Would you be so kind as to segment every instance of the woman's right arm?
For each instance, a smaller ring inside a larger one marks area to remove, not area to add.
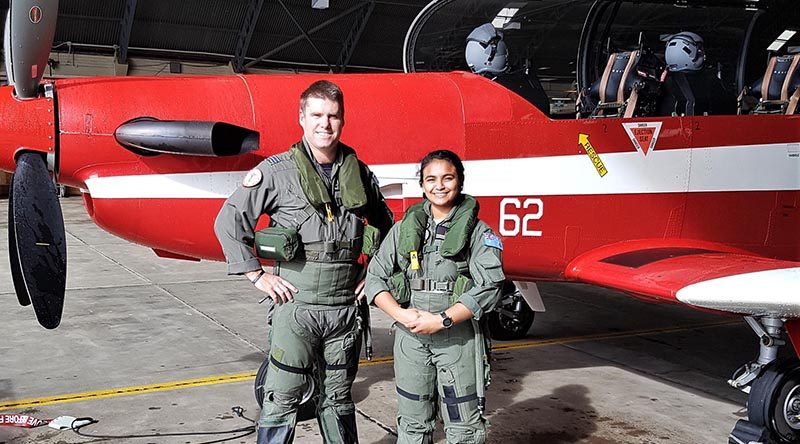
[[[390,291],[390,280],[395,271],[397,260],[397,240],[400,223],[396,223],[391,229],[383,241],[378,251],[371,259],[367,270],[366,285],[365,291],[368,302],[377,306],[396,321],[405,325],[420,316],[416,309],[404,309],[399,305]]]

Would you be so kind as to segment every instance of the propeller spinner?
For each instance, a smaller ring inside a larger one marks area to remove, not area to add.
[[[5,31],[5,42],[4,46],[6,62],[6,70],[9,80],[9,84],[14,84],[16,96],[21,99],[32,99],[37,97],[40,82],[44,73],[52,46],[55,31],[58,8],[58,0],[14,0],[10,2]]]

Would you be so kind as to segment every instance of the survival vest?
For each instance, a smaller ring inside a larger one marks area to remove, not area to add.
[[[331,205],[333,201],[328,190],[308,156],[301,140],[290,148],[290,153],[298,169],[302,189],[310,204],[319,211],[325,211],[329,221],[333,220]],[[355,152],[352,148],[340,143],[339,148],[345,158],[338,172],[342,203],[347,210],[356,210],[365,206],[368,201],[365,187],[361,178],[361,169]]]
[[[461,294],[470,289],[473,284],[469,274],[468,255],[464,254],[478,219],[479,204],[472,196],[462,195],[463,199],[456,209],[449,228],[445,234],[438,253],[443,257],[455,261],[459,275],[455,282],[434,282],[428,279],[419,279],[409,280],[406,273],[407,270],[415,271],[420,269],[420,251],[423,243],[424,233],[428,223],[428,216],[424,209],[424,201],[414,205],[407,210],[400,224],[397,247],[398,263],[400,270],[392,275],[391,280],[394,295],[400,305],[407,304],[410,300],[411,291],[434,288],[451,292],[451,302],[455,302]]]

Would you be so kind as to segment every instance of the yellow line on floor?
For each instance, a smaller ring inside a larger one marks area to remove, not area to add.
[[[5,401],[0,401],[0,411],[23,409],[33,407],[132,395],[150,393],[253,380],[256,374],[255,372],[241,373],[216,376],[120,388],[36,398]],[[649,335],[671,333],[701,328],[710,328],[742,323],[739,319],[708,323],[702,323],[671,327],[597,334],[571,337],[513,342],[493,343],[493,352],[508,350],[600,340],[614,339]],[[372,361],[361,360],[359,366],[369,366],[393,363],[393,356],[375,357]]]
[[[256,376],[255,372],[224,375],[153,384],[95,391],[60,395],[55,396],[9,401],[0,401],[0,410],[19,409],[64,403],[99,399],[145,393],[149,393],[174,390],[186,388],[251,380]]]

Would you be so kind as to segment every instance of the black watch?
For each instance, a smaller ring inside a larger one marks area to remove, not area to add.
[[[447,315],[445,311],[444,311],[439,314],[442,318],[442,324],[445,329],[450,329],[453,325],[453,319]]]

